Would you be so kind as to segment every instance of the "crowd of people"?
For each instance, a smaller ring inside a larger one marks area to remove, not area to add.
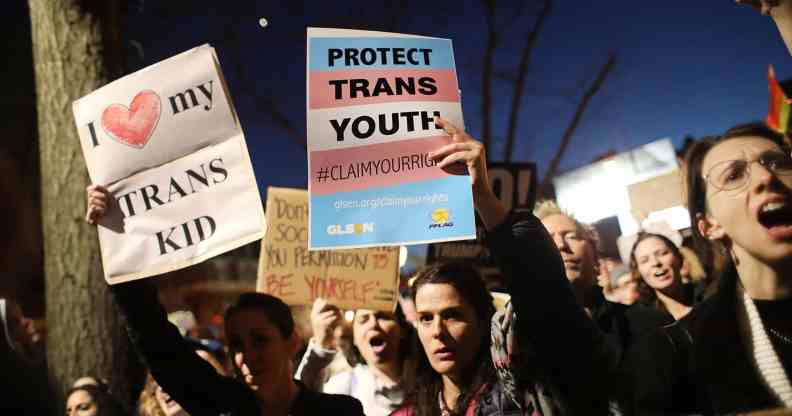
[[[395,312],[355,309],[348,323],[342,311],[322,298],[315,301],[310,312],[311,336],[304,340],[290,308],[281,299],[264,293],[243,293],[225,313],[223,339],[228,345],[186,336],[170,321],[150,280],[116,284],[110,288],[125,318],[127,331],[149,372],[134,411],[109,394],[108,382],[89,376],[75,381],[62,406],[67,416],[304,415],[423,416],[637,414],[727,415],[754,412],[792,415],[792,189],[792,150],[786,137],[762,123],[743,124],[698,141],[686,151],[683,167],[692,241],[660,231],[644,230],[636,236],[625,264],[601,257],[597,233],[550,200],[537,203],[532,215],[513,215],[500,203],[489,183],[485,146],[458,127],[439,117],[434,122],[452,138],[450,143],[428,154],[442,169],[463,163],[470,174],[475,208],[488,234],[483,242],[497,262],[510,300],[499,309],[474,265],[463,262],[437,262],[423,267],[403,285]],[[0,299],[0,347],[10,369],[37,368],[41,354],[35,329],[11,300]],[[773,16],[784,40],[792,40],[792,5],[782,0],[743,1]],[[87,220],[94,224],[112,208],[112,196],[100,185],[87,187]],[[38,386],[30,385],[30,397],[36,397]]]

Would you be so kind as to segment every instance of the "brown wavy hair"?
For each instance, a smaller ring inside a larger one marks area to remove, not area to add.
[[[424,268],[418,272],[411,288],[411,295],[413,302],[421,287],[428,284],[450,284],[466,302],[474,309],[482,330],[482,335],[477,354],[466,371],[467,375],[466,379],[470,380],[460,393],[453,414],[462,415],[475,395],[483,386],[490,386],[497,380],[490,353],[491,319],[495,312],[493,299],[480,275],[471,265],[459,262],[433,264]],[[408,393],[405,403],[412,407],[414,416],[439,416],[438,395],[442,388],[442,378],[431,366],[416,331],[414,331],[412,346],[415,366],[413,384],[408,386]]]

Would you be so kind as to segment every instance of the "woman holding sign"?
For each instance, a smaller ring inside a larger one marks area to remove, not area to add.
[[[292,359],[299,349],[300,343],[289,308],[278,298],[260,293],[244,293],[226,312],[225,329],[236,377],[230,378],[218,374],[212,366],[194,353],[192,347],[184,340],[176,327],[168,322],[166,314],[158,300],[156,288],[147,282],[140,280],[110,286],[126,319],[128,332],[158,384],[189,413],[195,415],[274,415],[285,416],[312,415],[325,413],[337,415],[364,415],[360,403],[351,397],[313,392],[292,378],[293,370]],[[88,221],[95,222],[108,208],[108,192],[103,188],[91,185],[88,190]]]
[[[564,264],[554,243],[538,219],[531,214],[519,222],[512,220],[489,186],[483,145],[443,119],[436,119],[436,123],[445,129],[453,142],[429,154],[443,169],[459,162],[466,163],[472,182],[475,206],[489,233],[488,244],[491,253],[499,259],[511,300],[504,311],[494,314],[490,297],[475,271],[469,266],[453,264],[433,267],[422,272],[413,284],[412,294],[418,318],[417,333],[424,355],[418,359],[416,388],[408,395],[407,403],[397,414],[406,416],[445,415],[561,414],[607,414],[609,409],[608,385],[610,380],[602,378],[615,372],[619,358],[576,300],[565,274]]]

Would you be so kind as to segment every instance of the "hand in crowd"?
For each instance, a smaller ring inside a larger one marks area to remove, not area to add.
[[[447,120],[435,116],[435,123],[446,131],[452,137],[452,143],[443,146],[436,150],[429,153],[429,157],[436,162],[438,167],[445,169],[450,169],[454,163],[465,163],[471,179],[475,207],[486,228],[491,229],[503,222],[509,213],[492,191],[487,173],[486,154],[484,145],[474,139],[463,130],[455,126]]]
[[[606,300],[613,302],[618,302],[613,286],[611,282],[611,274],[610,269],[604,261],[600,259],[599,266],[599,270],[600,272],[597,277],[597,281],[598,285],[602,288],[603,294]]]
[[[326,299],[316,298],[313,304],[310,316],[314,342],[323,348],[330,349],[334,349],[333,344],[333,334],[335,327],[341,318],[340,310],[336,307],[328,303]]]
[[[489,185],[487,173],[485,148],[482,143],[475,140],[463,130],[457,127],[447,120],[439,117],[435,117],[435,123],[446,131],[452,137],[452,143],[444,146],[430,153],[429,157],[436,162],[438,167],[445,169],[449,168],[455,163],[464,162],[467,166],[471,179],[474,191],[481,190],[485,190]]]
[[[91,184],[86,188],[87,208],[85,220],[90,224],[95,225],[100,218],[104,215],[108,207],[109,193],[106,188],[100,185]]]

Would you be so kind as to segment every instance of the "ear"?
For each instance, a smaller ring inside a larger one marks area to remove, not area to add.
[[[710,240],[722,240],[725,236],[725,232],[722,227],[716,219],[710,216],[699,213],[696,214],[697,224],[696,224],[701,235]]]

